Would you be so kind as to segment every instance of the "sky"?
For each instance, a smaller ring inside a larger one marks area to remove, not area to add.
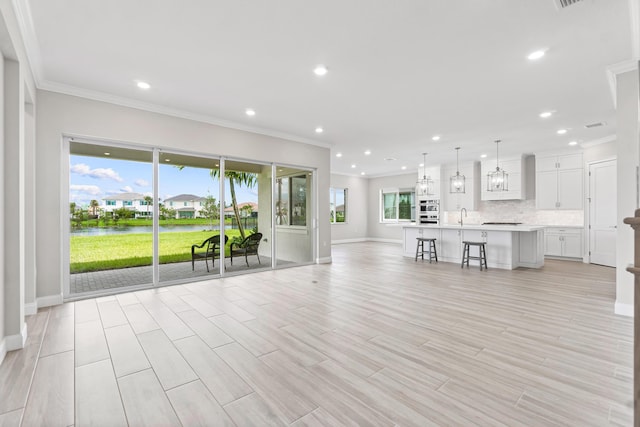
[[[74,202],[80,206],[87,206],[92,199],[98,200],[99,204],[104,206],[104,198],[114,194],[125,192],[134,192],[151,196],[153,191],[152,182],[152,163],[147,163],[105,158],[70,155],[70,202]],[[209,173],[209,169],[187,168],[180,170],[174,166],[160,164],[159,174],[159,194],[161,201],[180,194],[192,194],[203,197],[210,195],[219,200],[219,187],[217,178],[214,182]],[[256,183],[256,188],[236,187],[236,194],[238,203],[249,202],[258,202]],[[225,190],[228,199],[226,204],[230,204],[229,186],[227,182]]]

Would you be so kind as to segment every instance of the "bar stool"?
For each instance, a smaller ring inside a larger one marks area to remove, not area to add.
[[[417,261],[419,254],[424,261],[424,254],[427,253],[429,258],[429,262],[431,263],[433,258],[438,263],[436,248],[435,244],[436,238],[428,238],[416,237],[417,243],[415,261]],[[428,247],[425,252],[424,244],[426,242],[428,242]]]
[[[485,269],[488,270],[487,264],[486,253],[485,242],[462,241],[464,245],[463,250],[463,254],[461,268],[463,268],[466,262],[467,267],[469,267],[469,260],[480,260],[480,272],[483,268],[483,263]],[[469,252],[470,250],[470,246],[478,246],[478,256],[470,256]]]

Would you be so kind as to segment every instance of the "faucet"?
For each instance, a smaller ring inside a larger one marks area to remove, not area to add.
[[[460,220],[457,222],[459,222],[461,227],[463,226],[463,220],[462,214],[463,210],[466,218],[467,216],[467,212],[466,208],[462,207],[460,211]]]

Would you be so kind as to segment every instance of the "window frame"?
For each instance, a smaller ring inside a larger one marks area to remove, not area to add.
[[[348,188],[336,187],[330,187],[330,222],[332,225],[337,224],[348,224],[348,210],[347,206],[348,200]],[[336,197],[339,191],[343,191],[344,209],[344,217],[343,221],[337,221],[337,206]]]
[[[415,188],[381,188],[379,195],[379,207],[380,223],[392,224],[416,222],[416,198],[417,196]],[[385,194],[395,194],[395,218],[385,218],[385,211],[384,198]],[[411,202],[410,210],[411,214],[409,219],[404,218],[400,218],[400,213],[401,195],[409,194]]]
[[[308,176],[305,174],[296,173],[294,174],[277,176],[275,180],[276,191],[274,195],[274,205],[276,216],[275,222],[276,228],[303,229],[307,229],[309,225],[307,222],[307,214],[300,216],[305,219],[305,225],[295,224],[291,224],[293,217],[294,197],[293,192],[294,182],[294,178],[305,179],[305,205],[308,203],[307,198],[308,188]],[[284,215],[286,218],[286,223],[278,223],[277,217],[279,197],[286,194],[287,210]],[[278,185],[285,185],[282,181],[286,180],[286,191],[278,191]],[[305,213],[307,208],[306,206],[305,206]]]

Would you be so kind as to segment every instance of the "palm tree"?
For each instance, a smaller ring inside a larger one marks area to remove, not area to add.
[[[229,179],[229,184],[233,210],[236,221],[242,239],[244,240],[246,236],[245,232],[240,220],[240,214],[236,197],[235,189],[235,185],[253,187],[257,181],[257,174],[248,172],[230,171],[225,171],[225,177]],[[213,169],[209,172],[212,177],[219,177],[220,169]]]
[[[96,216],[98,211],[99,206],[99,202],[97,200],[93,199],[92,201],[91,199],[89,206],[90,206],[89,210],[91,215]]]

